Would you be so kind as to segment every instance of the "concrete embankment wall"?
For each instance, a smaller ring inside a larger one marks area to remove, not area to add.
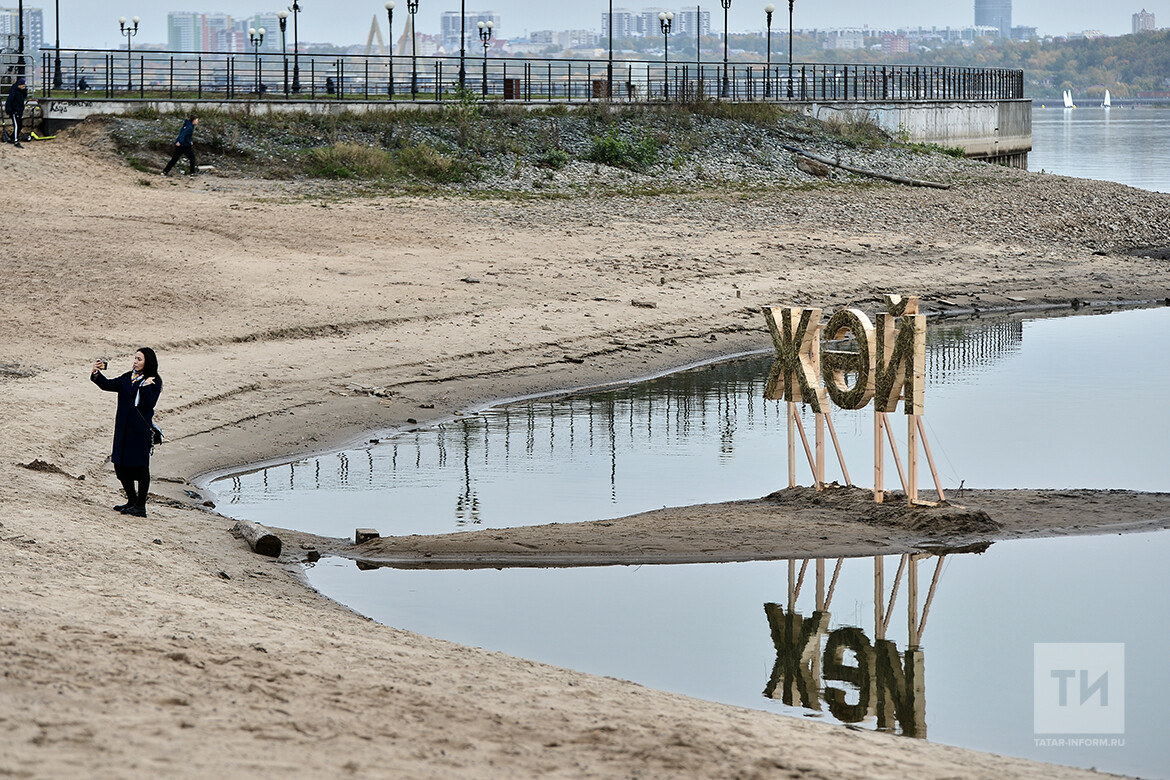
[[[919,102],[815,102],[794,104],[820,120],[868,117],[891,134],[909,141],[964,148],[968,157],[1027,168],[1027,153],[1031,150],[1031,128],[1032,104],[1028,99],[978,102],[923,101]],[[426,103],[374,101],[318,101],[267,99],[259,101],[100,100],[40,99],[48,129],[99,114],[119,114],[148,108],[162,112],[217,111],[257,114],[304,112],[319,114],[360,113],[371,111],[433,109],[441,107],[441,103]],[[546,109],[548,104],[517,104]]]
[[[1032,147],[1032,105],[1030,99],[978,102],[874,102],[861,104],[848,102],[807,104],[808,114],[825,121],[835,117],[842,119],[868,117],[888,132],[912,142],[931,143],[946,147],[962,147],[967,157],[1019,167],[1027,168],[1027,155]]]

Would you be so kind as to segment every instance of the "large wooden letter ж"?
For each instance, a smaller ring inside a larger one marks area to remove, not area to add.
[[[824,334],[827,341],[836,341],[842,339],[848,334],[852,334],[858,351],[826,350],[822,353],[822,374],[828,395],[837,406],[844,409],[856,410],[865,408],[874,396],[875,330],[867,315],[855,307],[836,311],[829,320]],[[856,375],[856,381],[850,388],[846,382],[848,373]]]
[[[765,399],[808,403],[814,413],[823,413],[827,404],[826,392],[818,379],[819,368],[815,353],[819,352],[819,337],[821,309],[779,308],[764,307],[763,311],[774,343],[776,358],[770,371],[764,394]],[[775,315],[776,311],[780,315],[778,324]]]
[[[918,314],[918,297],[885,296],[888,312],[882,316],[882,326],[876,332],[876,376],[874,382],[875,412],[894,412],[899,398],[904,400],[904,414],[923,415],[925,360],[925,316]]]

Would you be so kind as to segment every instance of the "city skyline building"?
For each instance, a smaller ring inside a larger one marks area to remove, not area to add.
[[[1012,5],[1011,0],[974,0],[974,25],[978,27],[982,26],[998,28],[1001,37],[1010,37],[1012,26]]]
[[[629,39],[637,35],[635,16],[630,10],[623,8],[613,8],[613,15],[612,34],[615,40]],[[610,13],[607,11],[602,13],[602,30],[601,34],[602,38],[608,40],[610,33]]]
[[[614,18],[613,33],[615,40],[657,36],[661,35],[659,13],[674,13],[671,36],[680,36],[711,35],[711,12],[702,10],[697,5],[681,10],[663,7],[644,7],[635,12],[625,8],[614,8],[613,13]],[[599,40],[607,42],[609,33],[609,14],[607,10],[601,14],[601,28]]]
[[[697,5],[691,9],[686,9],[676,12],[675,20],[675,26],[679,34],[689,37],[702,36],[708,36],[712,34],[711,23],[711,12],[707,10],[701,10]]]
[[[1147,12],[1143,7],[1140,12],[1132,15],[1132,32],[1135,34],[1143,32],[1151,32],[1156,30],[1155,15],[1151,12]]]
[[[26,53],[36,51],[44,46],[44,32],[43,9],[25,6],[24,11],[24,28],[25,42],[24,49]],[[18,47],[17,39],[20,31],[19,14],[19,8],[0,8],[0,35],[6,40],[6,47],[15,51]],[[7,42],[10,38],[13,43],[10,47]]]
[[[217,53],[243,53],[252,51],[247,30],[265,28],[265,35],[259,51],[266,53],[280,53],[279,17],[274,13],[260,13],[245,19],[235,19],[230,15],[221,13],[169,12],[167,18],[167,48],[174,51],[199,51]]]
[[[482,21],[486,24],[489,20],[493,26],[493,37],[500,37],[501,18],[499,14],[490,10],[485,11],[467,11],[465,15],[465,23],[463,27],[465,36],[464,46],[469,53],[482,49],[478,33],[478,23]],[[460,34],[461,28],[459,11],[444,11],[440,19],[440,44],[444,51],[450,54],[454,54],[460,52]]]

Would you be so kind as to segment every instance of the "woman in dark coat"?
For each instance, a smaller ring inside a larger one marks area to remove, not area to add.
[[[162,388],[162,381],[158,373],[157,357],[152,349],[144,347],[136,352],[133,363],[133,370],[113,379],[105,377],[101,372],[103,365],[100,361],[95,361],[90,379],[103,390],[118,393],[118,399],[111,460],[115,467],[115,472],[126,493],[127,503],[114,507],[117,511],[140,517],[146,517],[145,505],[150,482],[149,463],[152,446],[152,425],[154,409]]]

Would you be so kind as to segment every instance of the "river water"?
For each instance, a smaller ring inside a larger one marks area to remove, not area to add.
[[[1099,106],[1082,105],[1075,109],[1053,108],[1033,108],[1033,150],[1029,155],[1029,169],[1076,177],[1112,181],[1158,192],[1170,192],[1170,109],[1112,107],[1108,110]]]
[[[1151,777],[1170,777],[1170,745],[1164,738],[1170,669],[1164,661],[1169,644],[1170,532],[998,543],[981,554],[844,560],[540,570],[360,571],[349,561],[326,559],[306,571],[313,587],[381,622],[438,637],[722,702],[1031,758]],[[759,497],[785,484],[782,406],[761,400],[770,354],[691,371],[613,391],[532,401],[493,409],[356,450],[275,466],[214,482],[221,510],[265,523],[345,537],[363,525],[388,534],[429,533],[615,517],[668,505]],[[929,327],[926,414],[932,444],[946,483],[979,487],[1110,487],[1170,491],[1166,438],[1170,423],[1164,389],[1170,378],[1170,351],[1156,348],[1157,334],[1170,332],[1170,308],[1043,319],[1012,318]],[[1102,652],[1111,659],[1104,691],[1097,671],[1085,683],[1086,707],[1107,704],[1122,721],[1052,726],[1037,705],[1070,666],[1097,670]],[[847,465],[861,483],[871,467],[871,414],[836,414]]]

